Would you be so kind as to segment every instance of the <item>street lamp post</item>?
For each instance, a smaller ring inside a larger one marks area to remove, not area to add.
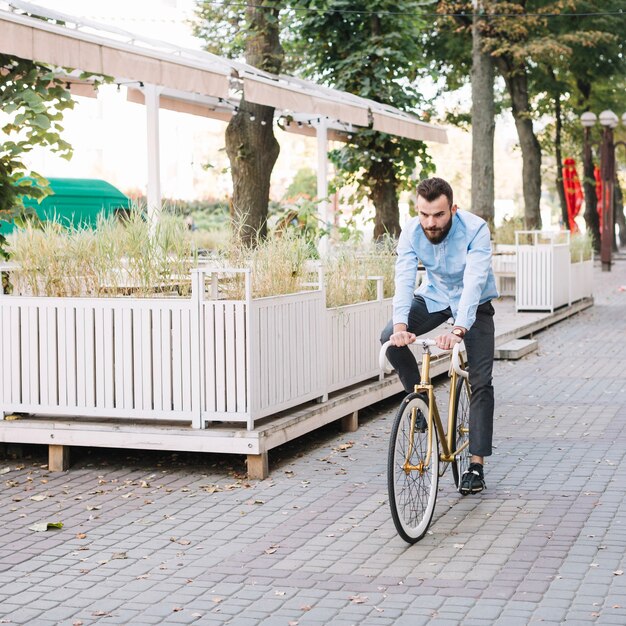
[[[584,129],[584,165],[586,169],[591,162],[591,155],[590,132],[598,119],[603,128],[600,150],[600,166],[602,185],[602,197],[601,263],[603,271],[610,271],[612,263],[612,249],[614,237],[614,192],[615,170],[615,149],[616,145],[614,141],[613,130],[619,123],[619,118],[613,111],[605,110],[598,117],[592,112],[586,112],[581,115],[581,123]],[[626,125],[626,113],[622,117],[622,122]]]

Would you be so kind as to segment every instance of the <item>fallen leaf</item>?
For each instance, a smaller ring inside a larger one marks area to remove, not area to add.
[[[101,510],[102,507],[100,506],[94,506],[88,505],[86,508],[86,510],[90,511],[95,510]]]
[[[217,604],[221,603],[223,600],[223,598],[221,597],[216,596],[212,598],[212,601]]]
[[[11,470],[11,468],[10,467],[7,467],[0,469],[0,475],[2,475],[10,472]]]
[[[612,573],[616,576],[620,576],[624,574],[623,570],[617,570]]]
[[[84,539],[88,536],[84,533],[77,533],[76,536],[77,539]]]
[[[93,612],[92,615],[97,617],[110,616],[112,615],[109,612],[101,610],[96,610],[98,611]]]
[[[463,548],[465,544],[459,543],[455,544],[454,543],[454,548],[461,549]]]
[[[297,621],[289,621],[288,624],[288,626],[298,626],[299,622]]]
[[[182,539],[177,542],[177,543],[181,545],[190,545],[191,543],[191,541],[187,539]]]
[[[349,599],[352,603],[357,604],[361,604],[366,602],[368,598],[365,596],[356,595],[354,596],[350,596]]]
[[[127,559],[128,557],[126,552],[116,552],[118,553],[114,553],[111,558],[113,560],[120,560]]]
[[[29,530],[32,530],[36,532],[44,532],[50,529],[60,529],[64,526],[62,522],[40,522],[36,523],[29,527]]]
[[[285,594],[285,592],[283,591],[275,591],[275,595],[280,596],[284,596]]]
[[[150,484],[146,481],[142,481],[141,483],[141,487],[144,488],[150,488]]]
[[[79,620],[78,621],[74,621],[72,624],[72,626],[83,626],[83,622]]]
[[[181,607],[174,607],[173,610],[173,612],[179,612],[183,610],[183,608]]]
[[[40,495],[35,495],[30,497],[29,499],[33,501],[39,502],[45,500],[47,497],[47,495],[43,494],[38,494]]]

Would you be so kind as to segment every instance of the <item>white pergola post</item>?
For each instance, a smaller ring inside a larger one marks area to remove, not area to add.
[[[151,227],[155,227],[160,215],[162,203],[160,180],[160,150],[159,127],[159,103],[161,88],[151,84],[145,84],[143,89],[145,101],[147,121],[148,176],[147,193],[147,204],[148,216]]]
[[[319,201],[318,210],[320,218],[323,223],[326,230],[331,226],[329,213],[328,190],[328,134],[327,119],[323,116],[316,125],[317,147],[317,196]],[[329,236],[324,236],[320,239],[318,247],[320,255],[324,256],[328,253],[329,245]]]

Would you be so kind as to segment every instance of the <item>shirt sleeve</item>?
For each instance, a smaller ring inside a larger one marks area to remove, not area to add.
[[[482,224],[469,245],[465,269],[463,277],[463,288],[454,325],[460,326],[469,330],[475,321],[476,313],[483,291],[488,279],[492,261],[490,236],[487,224]]]
[[[414,230],[414,222],[406,226],[402,231],[398,242],[397,251],[397,258],[395,268],[395,294],[393,300],[393,323],[408,323],[408,317],[414,294],[416,282],[418,265],[418,257],[412,241]]]

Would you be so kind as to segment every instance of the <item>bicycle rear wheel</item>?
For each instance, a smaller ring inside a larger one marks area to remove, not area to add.
[[[466,379],[459,377],[456,384],[455,391],[455,410],[453,418],[453,430],[455,434],[455,450],[459,450],[463,445],[467,445],[460,453],[456,454],[452,466],[455,485],[458,489],[462,475],[468,469],[470,460],[469,444],[469,420],[470,398],[469,385]]]
[[[405,398],[400,407],[393,423],[389,448],[387,474],[389,499],[392,518],[398,534],[408,543],[415,543],[425,535],[432,519],[436,501],[438,485],[438,462],[439,452],[436,428],[427,429],[428,407],[423,395],[412,393]],[[415,466],[426,460],[429,437],[432,437],[432,455],[428,467],[421,469],[404,469],[410,449],[409,464]],[[413,410],[424,428],[415,427],[411,449],[411,418]]]

